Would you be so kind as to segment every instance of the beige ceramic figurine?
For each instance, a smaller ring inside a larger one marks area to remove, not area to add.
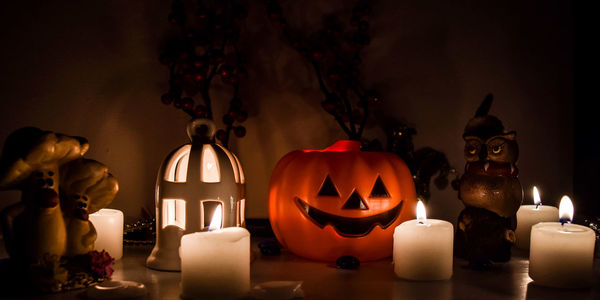
[[[66,255],[70,256],[88,253],[93,249],[96,238],[96,231],[93,225],[89,220],[89,214],[93,213],[110,204],[118,191],[118,184],[116,179],[108,172],[108,168],[104,165],[94,160],[88,159],[78,159],[64,165],[61,169],[60,198],[66,225],[67,237],[67,242]]]
[[[114,198],[118,190],[117,180],[108,172],[108,168],[99,162],[81,157],[87,152],[89,145],[84,138],[62,135],[27,126],[14,132],[6,139],[0,160],[0,189],[13,189],[22,191],[21,201],[4,209],[0,214],[5,244],[19,281],[25,275],[31,285],[41,290],[54,292],[84,287],[98,282],[110,277],[112,258],[105,253],[92,251],[96,237],[96,231],[88,219],[89,214],[107,206]]]
[[[31,127],[26,127],[16,131],[7,138],[0,160],[0,189],[18,189],[22,191],[22,201],[5,209],[2,217],[5,242],[11,258],[32,262],[36,262],[45,255],[64,255],[66,248],[66,232],[58,195],[59,191],[58,183],[60,179],[59,167],[63,164],[81,157],[90,147],[85,139],[58,134]]]

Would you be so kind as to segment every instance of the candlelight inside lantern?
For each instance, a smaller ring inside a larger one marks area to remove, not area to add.
[[[216,154],[213,148],[209,145],[204,145],[202,152],[202,182],[215,183],[220,181],[220,175],[219,166],[217,162]]]
[[[217,229],[222,229],[222,208],[220,204],[216,207],[216,208],[213,214],[210,225],[209,224],[208,231],[218,230]]]

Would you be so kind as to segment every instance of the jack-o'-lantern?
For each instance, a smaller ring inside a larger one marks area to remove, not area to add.
[[[269,217],[273,230],[281,244],[297,255],[316,260],[333,261],[342,256],[353,256],[362,261],[376,260],[390,256],[392,252],[394,228],[404,221],[415,217],[416,196],[414,184],[409,169],[401,159],[390,153],[360,151],[360,141],[339,141],[324,150],[313,150],[295,151],[288,154],[279,161],[272,175],[269,190]]]

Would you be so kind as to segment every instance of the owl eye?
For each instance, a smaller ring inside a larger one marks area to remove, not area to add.
[[[502,150],[503,149],[499,146],[493,146],[492,151],[495,154],[499,154]]]
[[[468,150],[467,148],[469,154],[473,155],[476,154],[477,150],[475,147],[471,146],[469,148],[468,146]]]

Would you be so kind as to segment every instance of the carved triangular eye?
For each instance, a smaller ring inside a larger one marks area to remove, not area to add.
[[[337,190],[333,184],[329,176],[327,176],[324,181],[319,191],[318,195],[321,196],[338,196],[339,198],[339,194]]]
[[[378,177],[370,194],[370,197],[390,197],[390,196],[383,182],[379,176]]]

